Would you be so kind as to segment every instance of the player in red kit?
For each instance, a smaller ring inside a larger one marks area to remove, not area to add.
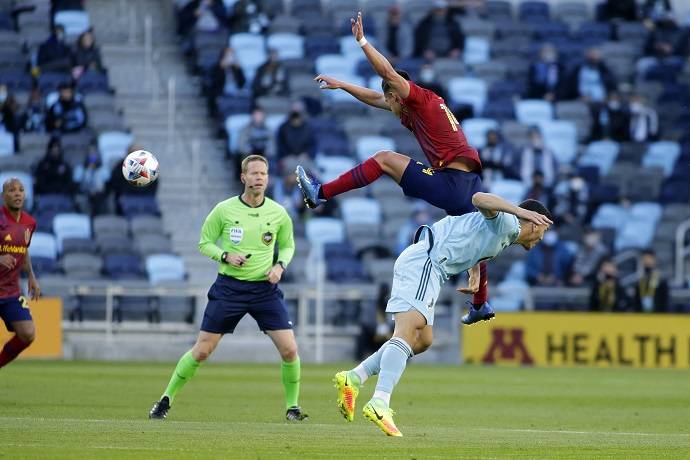
[[[388,60],[375,49],[364,37],[361,11],[356,20],[352,19],[352,32],[377,74],[383,79],[381,92],[340,81],[325,75],[315,77],[323,89],[342,89],[368,105],[393,112],[400,119],[402,124],[413,133],[431,166],[427,167],[405,155],[391,151],[379,151],[362,163],[330,182],[322,184],[299,165],[295,171],[307,205],[311,208],[350,190],[367,186],[385,174],[394,179],[401,187],[405,195],[423,200],[446,211],[450,215],[460,215],[476,211],[472,203],[472,195],[482,190],[481,172],[482,166],[477,151],[469,145],[457,120],[442,98],[431,91],[420,87],[414,83],[406,72],[394,69]],[[487,301],[488,287],[486,276],[486,265],[483,261],[480,265],[480,289],[475,293],[469,313],[462,318],[463,323],[468,324],[493,318],[494,313]]]
[[[0,210],[0,317],[5,323],[7,329],[15,334],[4,346],[0,354],[0,369],[14,359],[33,342],[35,335],[35,328],[26,298],[21,293],[19,279],[21,269],[28,275],[28,290],[32,300],[37,300],[40,295],[40,288],[33,271],[29,254],[29,247],[32,236],[36,228],[36,222],[30,215],[22,210],[26,197],[24,187],[20,180],[15,178],[10,178],[3,184],[2,195],[4,205]]]

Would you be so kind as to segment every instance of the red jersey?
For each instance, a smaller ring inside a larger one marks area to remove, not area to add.
[[[468,159],[474,166],[474,172],[480,173],[482,165],[477,151],[469,145],[457,120],[445,103],[443,99],[431,91],[420,87],[413,82],[409,81],[410,91],[408,97],[403,100],[402,107],[401,123],[413,133],[433,169],[441,169],[460,157]]]
[[[0,255],[10,254],[16,259],[16,263],[13,269],[8,269],[4,266],[0,265],[0,298],[17,297],[21,295],[19,281],[20,272],[23,268],[26,256],[31,240],[33,234],[36,228],[36,222],[28,213],[21,211],[20,216],[18,220],[13,217],[7,207],[3,206],[0,210]]]

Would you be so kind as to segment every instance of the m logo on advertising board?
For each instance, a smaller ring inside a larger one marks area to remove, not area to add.
[[[517,362],[521,364],[534,364],[534,361],[527,349],[524,339],[524,330],[517,328],[506,329],[500,328],[492,329],[492,339],[488,349],[482,359],[482,363],[495,363],[498,361],[505,361],[509,360]]]

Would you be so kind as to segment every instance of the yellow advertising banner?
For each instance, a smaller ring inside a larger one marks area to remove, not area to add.
[[[62,358],[62,300],[59,298],[44,298],[37,301],[28,301],[29,305],[36,329],[36,338],[34,342],[19,355],[19,359],[24,358]],[[3,321],[0,321],[0,346],[10,339],[12,334],[8,332]]]
[[[499,313],[494,320],[461,329],[464,361],[470,363],[567,367],[574,366],[662,368],[690,369],[690,315],[625,314],[549,312],[524,312],[520,313]]]

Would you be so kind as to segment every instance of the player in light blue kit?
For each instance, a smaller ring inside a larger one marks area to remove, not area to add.
[[[373,398],[363,407],[363,415],[390,436],[403,436],[394,424],[389,404],[390,397],[405,368],[407,359],[430,348],[433,338],[434,306],[439,294],[441,284],[451,276],[469,270],[469,287],[458,290],[465,293],[475,293],[479,287],[479,262],[495,257],[511,244],[520,244],[528,251],[541,241],[545,232],[552,223],[550,212],[537,200],[527,200],[516,206],[495,195],[480,192],[473,195],[472,203],[480,211],[460,216],[449,216],[428,227],[420,227],[415,236],[415,242],[403,251],[395,263],[391,296],[385,312],[394,313],[395,325],[394,336],[376,352],[352,370],[339,372],[335,377],[340,411],[348,421],[352,420],[359,387],[372,375],[380,374]],[[426,239],[419,239],[426,229]]]

